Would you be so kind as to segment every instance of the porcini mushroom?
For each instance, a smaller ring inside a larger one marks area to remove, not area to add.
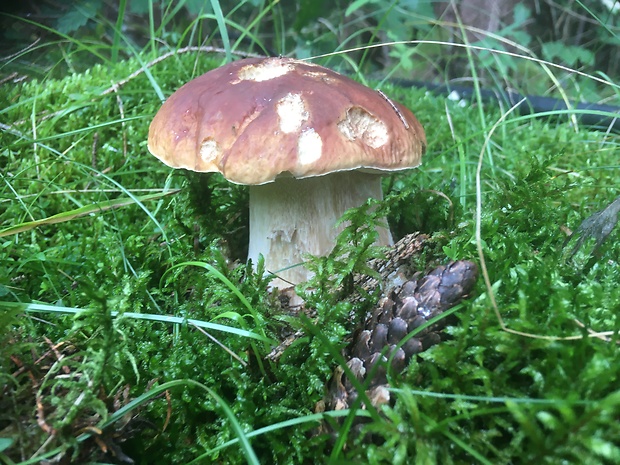
[[[386,96],[324,67],[288,58],[241,59],[208,72],[182,86],[164,103],[150,125],[148,144],[149,151],[169,166],[201,172],[220,172],[229,182],[250,185],[250,240],[248,258],[255,262],[262,253],[267,269],[278,274],[279,278],[271,284],[281,288],[307,281],[310,273],[302,266],[294,266],[303,262],[305,253],[321,256],[331,252],[340,229],[334,225],[347,209],[362,205],[369,198],[382,199],[381,174],[418,166],[426,145],[424,131],[411,111]],[[387,225],[379,233],[379,245],[392,245],[392,239]]]

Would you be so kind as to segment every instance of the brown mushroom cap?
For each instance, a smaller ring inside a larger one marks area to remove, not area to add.
[[[324,67],[287,58],[267,58],[239,60],[208,72],[182,86],[165,102],[150,125],[148,143],[149,151],[169,166],[201,172],[221,172],[230,182],[253,185],[268,183],[283,175],[303,178],[362,168],[374,171],[395,171],[418,166],[426,147],[424,131],[411,111],[380,93]]]

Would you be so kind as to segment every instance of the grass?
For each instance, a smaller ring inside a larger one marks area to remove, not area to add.
[[[620,305],[620,248],[617,229],[597,248],[592,237],[571,257],[569,252],[576,240],[566,235],[618,196],[618,135],[567,124],[559,111],[542,120],[476,101],[462,103],[381,82],[382,91],[413,109],[427,131],[429,149],[423,167],[385,180],[390,223],[396,236],[419,230],[431,234],[434,240],[417,263],[419,269],[449,259],[474,258],[486,268],[473,296],[457,310],[446,341],[414,359],[405,376],[391,380],[396,403],[379,415],[366,411],[314,413],[351,328],[349,303],[338,300],[332,270],[344,273],[364,266],[364,227],[369,219],[364,209],[348,215],[360,228],[343,234],[337,255],[316,261],[319,291],[308,298],[318,315],[312,322],[283,315],[276,297],[265,292],[266,279],[243,264],[247,239],[247,191],[216,176],[188,176],[169,170],[146,152],[147,125],[165,97],[188,80],[222,63],[242,43],[223,36],[224,52],[207,54],[192,47],[150,65],[159,46],[153,20],[148,44],[123,61],[107,60],[57,79],[52,77],[1,86],[0,178],[0,462],[29,464],[56,457],[62,463],[122,463],[126,455],[138,463],[543,463],[616,463],[620,462],[618,312]],[[267,10],[280,11],[275,3],[268,5],[246,25],[216,8],[204,17],[216,24],[238,24],[251,37],[258,37]],[[263,359],[287,323],[307,334],[285,352],[278,364]],[[331,66],[358,71],[371,86],[376,85],[354,53],[327,57]],[[121,12],[112,23],[111,57],[122,56]],[[353,432],[348,415],[365,416],[375,442]],[[539,67],[542,75],[566,72],[525,57],[513,57],[517,67]],[[444,45],[430,41],[403,44],[409,57]],[[340,432],[337,438],[315,434],[321,420]],[[618,86],[605,77],[600,93],[613,95]],[[469,47],[469,67],[478,70],[477,48]],[[69,43],[75,54],[87,54],[92,45]],[[601,78],[591,71],[581,77],[591,82]],[[284,43],[283,25],[275,29]],[[319,38],[313,55],[322,52]]]

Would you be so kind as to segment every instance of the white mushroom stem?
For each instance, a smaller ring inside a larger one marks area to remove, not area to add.
[[[361,206],[369,198],[382,199],[381,176],[354,171],[334,173],[306,179],[278,178],[275,182],[256,186],[250,186],[250,238],[248,258],[256,265],[260,253],[264,256],[267,270],[274,273],[280,278],[272,282],[272,287],[283,288],[306,281],[311,277],[311,273],[301,265],[306,254],[321,256],[328,254],[333,249],[337,235],[346,225],[335,226],[337,222],[348,208]],[[385,228],[379,227],[377,245],[394,245],[386,222]]]

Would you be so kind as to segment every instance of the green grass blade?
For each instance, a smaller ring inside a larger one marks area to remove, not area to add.
[[[315,422],[319,422],[326,417],[335,418],[346,417],[352,413],[351,409],[344,409],[337,411],[330,411],[321,413],[313,414],[287,420],[264,427],[247,433],[247,438],[251,438],[301,424]],[[185,465],[192,465],[200,463],[204,463],[205,459],[219,451],[238,443],[239,439],[235,438],[212,449],[211,449]],[[360,417],[368,417],[371,415],[366,411],[357,409],[354,414]]]
[[[53,28],[47,26],[41,23],[24,18],[8,14],[5,15],[11,18],[18,22],[20,21],[44,30],[48,32],[61,37],[67,41],[73,43],[80,49],[91,54],[99,59],[104,63],[108,63],[109,59],[102,54],[98,52],[95,48],[90,46],[83,42],[69,35],[63,33]]]
[[[233,412],[225,401],[215,391],[201,383],[190,379],[182,379],[180,380],[175,380],[164,383],[144,393],[116,411],[101,425],[102,430],[109,427],[128,413],[149,401],[167,390],[179,387],[192,386],[197,387],[207,392],[210,396],[214,398],[224,412],[230,424],[237,436],[235,441],[229,441],[230,445],[240,443],[247,460],[251,464],[259,464],[258,459],[249,442],[250,435],[246,434],[237,420]],[[64,452],[64,446],[61,446],[45,453],[46,454],[37,455],[26,461],[20,462],[20,465],[27,465],[39,463],[44,459],[58,454]],[[82,442],[91,437],[92,433],[85,433],[76,438],[77,442]]]
[[[45,226],[71,221],[85,216],[123,207],[136,204],[136,200],[140,203],[159,199],[165,196],[178,192],[178,190],[170,190],[170,191],[133,198],[123,198],[100,202],[57,214],[46,218],[23,223],[1,230],[0,231],[0,238],[28,231],[38,227]]]
[[[140,313],[126,312],[121,315],[126,318],[141,320],[153,321],[178,325],[191,324],[205,329],[219,331],[259,341],[270,344],[274,342],[265,336],[247,330],[205,321],[167,315],[158,315],[146,313]],[[80,308],[60,306],[38,303],[29,303],[0,301],[0,309],[4,307],[11,310],[18,309],[27,313],[52,313],[77,314],[85,310]],[[119,316],[119,312],[110,312],[113,317]]]
[[[222,397],[218,395],[215,391],[201,383],[190,379],[184,379],[167,382],[143,394],[126,405],[114,413],[102,426],[102,428],[108,427],[120,419],[126,414],[156,396],[171,388],[186,386],[195,386],[207,392],[210,396],[214,398],[224,412],[237,437],[234,441],[229,441],[231,444],[239,442],[249,464],[259,464],[258,459],[249,441],[250,435],[245,433],[237,420],[233,411]]]
[[[127,4],[127,0],[119,0],[119,9],[116,23],[114,28],[114,32],[112,48],[111,55],[111,61],[116,64],[119,54],[119,49],[120,41],[122,34],[122,28]]]
[[[205,262],[189,261],[190,262],[185,262],[175,265],[165,272],[161,279],[163,280],[168,273],[177,268],[188,266],[197,266],[205,269],[228,287],[246,308],[254,319],[256,324],[262,327],[263,319],[261,315],[256,312],[256,311],[250,303],[237,287],[222,273],[213,266]]]
[[[226,55],[226,62],[228,63],[232,61],[232,55],[229,36],[226,27],[226,23],[219,0],[210,0],[211,5],[214,12],[222,40]]]
[[[259,463],[258,459],[249,441],[248,437],[235,417],[234,413],[223,399],[212,390],[205,386],[204,389],[208,391],[213,398],[217,401],[227,417],[232,427],[236,434],[247,461],[250,464],[254,464],[258,465]]]

